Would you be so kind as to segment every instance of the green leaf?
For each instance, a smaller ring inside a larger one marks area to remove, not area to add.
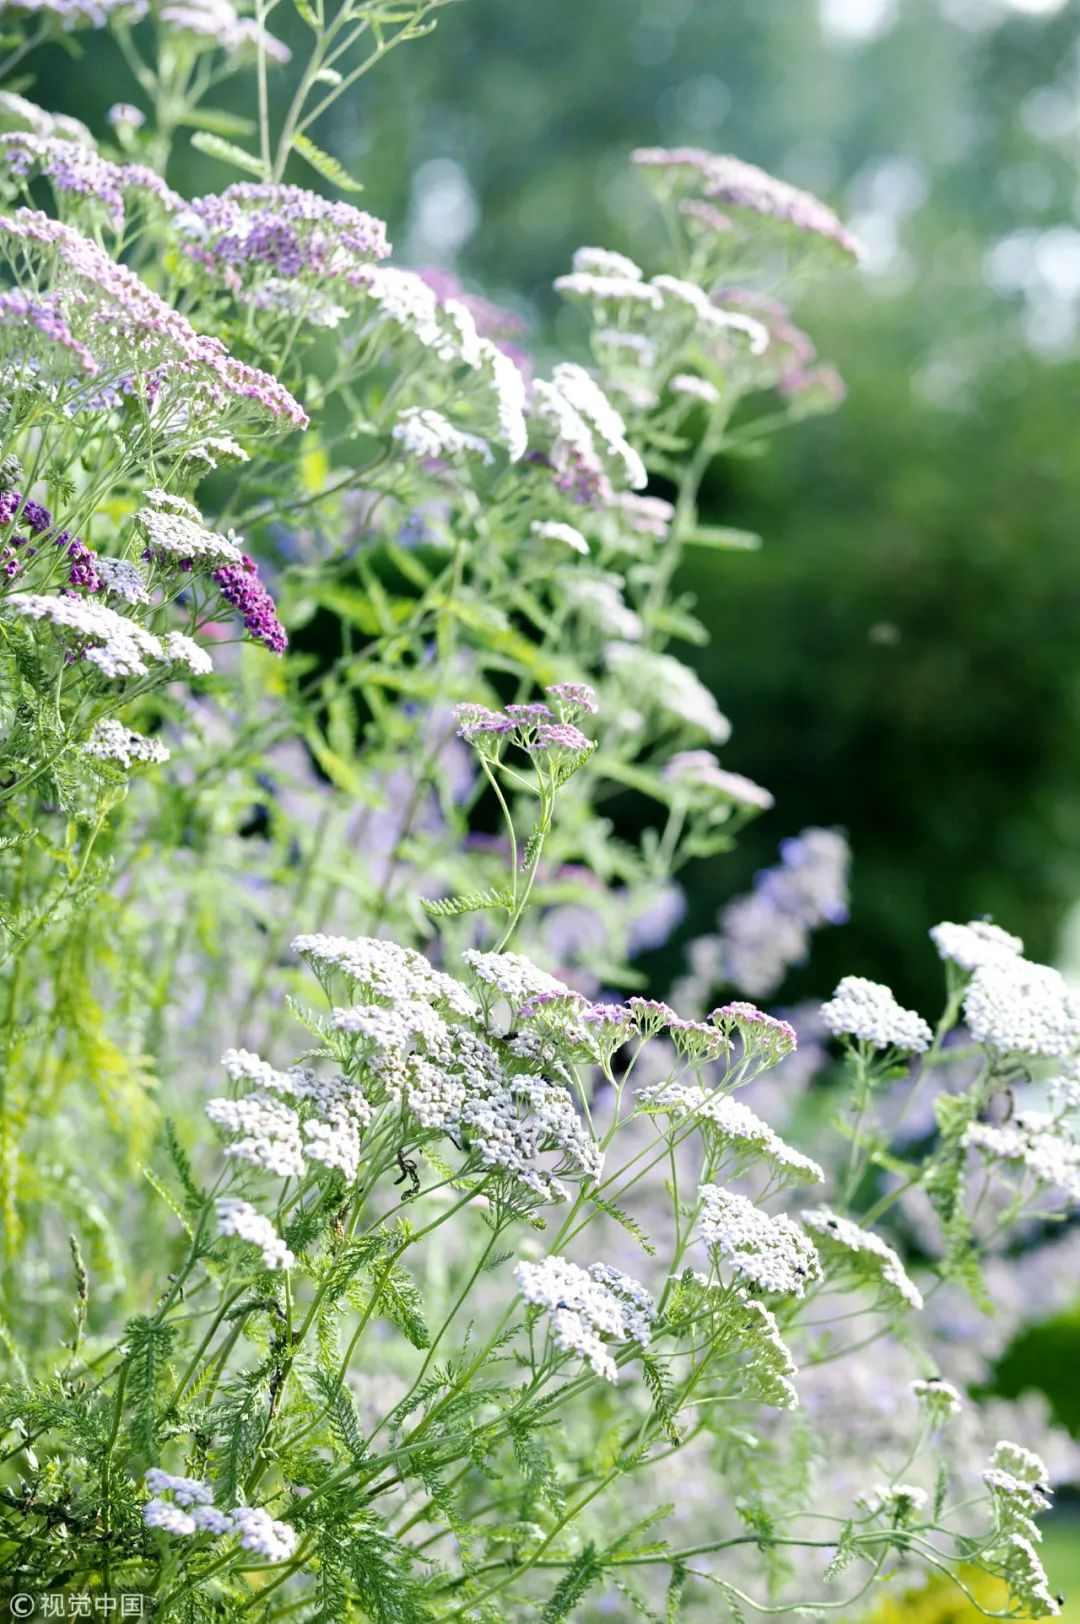
[[[450,918],[491,908],[509,909],[512,905],[510,895],[505,891],[489,890],[468,895],[436,899],[420,898],[421,905],[431,918]]]
[[[424,1349],[430,1345],[430,1335],[422,1312],[423,1304],[419,1289],[410,1273],[401,1266],[395,1266],[391,1271],[383,1288],[382,1303],[385,1313],[416,1348]]]
[[[762,537],[755,533],[730,527],[708,526],[699,526],[680,538],[686,545],[719,550],[731,550],[754,551],[762,546]]]
[[[637,1242],[649,1257],[656,1255],[656,1248],[638,1223],[628,1214],[616,1205],[594,1193],[590,1193],[587,1198],[592,1205],[622,1226]]]
[[[261,180],[265,178],[263,165],[260,160],[233,143],[209,131],[199,129],[192,137],[191,143],[193,147],[207,155],[255,176]]]
[[[574,1609],[604,1571],[597,1557],[594,1545],[590,1542],[573,1561],[553,1593],[541,1616],[541,1624],[564,1624]]]
[[[236,138],[248,136],[256,132],[256,122],[249,118],[217,109],[205,108],[191,108],[182,113],[178,120],[181,126],[203,131],[222,138]]]
[[[305,135],[299,133],[294,135],[291,143],[292,149],[307,161],[316,172],[331,184],[344,191],[355,193],[362,191],[364,187],[352,178],[336,158],[321,149]]]

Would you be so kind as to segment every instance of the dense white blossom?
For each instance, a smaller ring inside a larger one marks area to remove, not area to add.
[[[911,1383],[911,1392],[933,1426],[938,1426],[951,1419],[963,1409],[963,1399],[959,1390],[951,1383],[939,1377],[917,1379]]]
[[[226,565],[239,565],[242,560],[242,551],[233,539],[206,530],[197,519],[182,511],[167,511],[149,505],[135,514],[135,522],[145,538],[149,553],[156,562],[171,561],[173,567],[181,563],[212,571]]]
[[[1059,971],[1012,954],[993,962],[984,963],[975,969],[963,1003],[965,1019],[973,1038],[998,1052],[1057,1059],[1068,1057],[1080,1047],[1080,1004]]]
[[[80,648],[81,656],[109,677],[147,675],[148,663],[183,663],[196,674],[204,674],[213,668],[209,656],[193,640],[174,631],[161,639],[137,623],[100,603],[79,597],[16,592],[9,595],[0,607],[0,612],[37,620],[45,619],[61,630],[71,633]]]
[[[815,1233],[819,1247],[838,1271],[850,1273],[858,1282],[875,1288],[879,1296],[894,1310],[906,1307],[918,1310],[924,1306],[922,1294],[910,1279],[897,1253],[875,1233],[823,1207],[802,1213],[803,1222]]]
[[[572,262],[574,271],[593,275],[614,276],[630,280],[641,281],[643,274],[641,268],[627,256],[615,251],[595,246],[581,246],[573,253]]]
[[[259,1247],[265,1268],[273,1270],[291,1268],[296,1259],[277,1233],[272,1223],[247,1202],[234,1197],[222,1196],[216,1202],[218,1231],[219,1236],[228,1237],[233,1236]]]
[[[133,604],[148,603],[150,598],[142,573],[136,564],[127,560],[114,559],[98,555],[94,562],[95,571],[104,590],[125,602]]]
[[[984,964],[1005,963],[1023,953],[1023,941],[988,921],[974,920],[965,925],[948,922],[943,922],[933,927],[929,934],[941,958],[952,962],[965,971],[973,971]]]
[[[277,1100],[254,1093],[238,1099],[217,1098],[209,1100],[205,1109],[210,1120],[229,1134],[236,1136],[225,1148],[225,1156],[249,1163],[281,1177],[301,1176],[305,1169],[299,1118],[296,1111]]]
[[[602,1378],[615,1383],[619,1371],[606,1341],[621,1343],[633,1341],[647,1348],[657,1308],[652,1297],[637,1281],[606,1265],[598,1264],[587,1269],[554,1255],[535,1263],[522,1261],[514,1268],[518,1289],[526,1303],[542,1308],[547,1313],[553,1342],[561,1351],[578,1353]]]
[[[402,412],[390,434],[408,453],[422,459],[450,458],[468,455],[479,456],[484,463],[493,461],[490,445],[482,437],[458,429],[441,413],[433,409],[409,408]]]
[[[552,994],[558,996],[572,996],[572,990],[555,977],[541,970],[524,956],[513,952],[492,953],[468,948],[462,956],[477,981],[500,992],[514,1004],[522,1003],[540,994]]]
[[[821,1017],[827,1029],[835,1035],[853,1036],[879,1049],[894,1047],[910,1052],[923,1052],[930,1046],[932,1035],[929,1025],[917,1013],[903,1008],[887,986],[859,976],[846,976],[839,983],[831,1000],[822,1006]]]
[[[138,765],[160,764],[169,760],[170,753],[167,747],[158,740],[147,737],[128,728],[112,717],[98,722],[81,748],[84,754],[98,760],[115,762],[128,769]]]
[[[1072,1201],[1080,1201],[1080,1144],[1073,1136],[1067,1123],[1059,1117],[1044,1113],[1026,1112],[1001,1125],[977,1122],[969,1126],[966,1136],[968,1144],[984,1154],[988,1160],[1016,1164],[1032,1175],[1040,1186],[1060,1190]]]
[[[638,1095],[640,1106],[651,1113],[663,1113],[678,1120],[697,1114],[712,1141],[741,1167],[763,1162],[785,1182],[824,1182],[824,1172],[815,1161],[789,1145],[747,1106],[718,1091],[708,1091],[698,1084],[680,1078],[641,1088]]]
[[[813,1243],[795,1221],[783,1215],[770,1215],[744,1195],[707,1184],[701,1187],[700,1231],[707,1246],[729,1262],[735,1275],[751,1287],[764,1292],[802,1297],[808,1285],[822,1276],[819,1260]]]
[[[531,523],[531,533],[542,539],[560,542],[582,555],[588,555],[590,548],[585,536],[576,528],[564,522],[552,520],[536,520]]]

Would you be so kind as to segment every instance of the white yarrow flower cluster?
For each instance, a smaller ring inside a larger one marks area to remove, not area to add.
[[[906,1307],[919,1311],[923,1306],[922,1294],[909,1277],[897,1253],[876,1234],[823,1207],[801,1213],[803,1221],[814,1233],[819,1247],[840,1273],[847,1272],[859,1283],[873,1286],[884,1303],[894,1310]]]
[[[814,1244],[796,1222],[783,1215],[770,1215],[741,1194],[706,1184],[700,1190],[702,1206],[699,1230],[707,1246],[729,1262],[735,1276],[750,1287],[767,1293],[803,1296],[808,1285],[821,1277],[821,1267]]]
[[[169,760],[170,752],[164,744],[128,728],[115,719],[107,718],[98,722],[81,748],[84,754],[97,760],[114,762],[128,769],[138,766],[160,764]]]
[[[237,1198],[224,1196],[217,1199],[217,1223],[219,1237],[237,1237],[255,1246],[260,1250],[265,1268],[275,1270],[291,1268],[296,1260],[269,1220],[248,1203]]]
[[[135,523],[145,538],[148,551],[157,563],[170,561],[175,565],[185,564],[205,570],[215,570],[223,566],[240,564],[243,556],[241,550],[231,538],[206,530],[198,519],[197,510],[191,509],[195,516],[179,509],[167,510],[149,506],[135,514]]]
[[[1042,1113],[1026,1112],[1007,1123],[998,1125],[978,1122],[971,1124],[966,1133],[967,1143],[980,1152],[989,1160],[1015,1164],[1032,1175],[1039,1187],[1060,1190],[1071,1202],[1080,1202],[1080,1145],[1073,1136],[1069,1124],[1059,1117]]]
[[[200,646],[183,634],[174,632],[160,638],[128,618],[100,603],[78,597],[17,592],[9,595],[0,608],[0,612],[36,620],[47,620],[59,629],[71,633],[80,647],[81,656],[107,676],[117,678],[148,674],[148,663],[184,664],[196,675],[206,674],[213,668],[210,658]]]
[[[516,1283],[524,1301],[547,1312],[552,1339],[559,1351],[579,1353],[598,1375],[611,1382],[618,1381],[618,1368],[606,1342],[649,1344],[656,1308],[653,1298],[637,1281],[606,1265],[598,1264],[586,1269],[556,1255],[537,1263],[521,1262],[515,1268]]]
[[[1080,1048],[1080,1003],[1061,974],[1056,970],[1014,955],[980,965],[974,972],[964,1000],[964,1017],[973,1038],[998,1053],[1057,1059],[1067,1058]]]
[[[941,958],[955,964],[963,970],[971,972],[986,964],[1005,963],[1023,954],[1023,940],[987,921],[975,920],[965,924],[943,922],[933,927],[929,934]]]
[[[700,730],[716,743],[724,744],[731,735],[731,724],[718,708],[714,697],[693,671],[671,655],[643,650],[629,643],[617,641],[605,648],[605,660],[610,670],[622,678],[628,694],[633,696],[641,707],[652,706],[667,713],[676,721]]]
[[[951,1383],[938,1376],[915,1380],[911,1384],[911,1392],[933,1427],[940,1426],[960,1413],[963,1407],[963,1399],[959,1390]]]
[[[549,520],[536,520],[531,523],[531,533],[541,539],[560,542],[581,555],[588,555],[590,551],[589,544],[585,537],[577,528],[561,521]]]
[[[931,1028],[917,1013],[903,1008],[887,986],[859,976],[846,976],[840,981],[831,999],[822,1006],[820,1014],[827,1030],[835,1035],[852,1036],[881,1050],[894,1047],[907,1052],[925,1052],[932,1040]]]
[[[471,455],[479,456],[484,463],[492,463],[493,457],[489,444],[482,437],[457,429],[443,414],[433,409],[409,408],[401,413],[391,432],[391,437],[410,454],[424,460],[433,460]]]
[[[462,955],[476,981],[504,995],[512,1004],[519,1005],[540,994],[550,994],[557,997],[573,997],[572,990],[555,977],[541,970],[525,956],[512,952],[496,953],[467,948]]]
[[[113,559],[98,555],[94,562],[95,571],[105,592],[131,604],[150,603],[150,594],[138,565],[127,560]]]
[[[697,1114],[708,1137],[732,1157],[735,1167],[740,1171],[759,1162],[766,1164],[782,1182],[824,1182],[825,1175],[819,1164],[787,1143],[746,1105],[718,1091],[709,1092],[697,1084],[676,1079],[640,1089],[638,1099],[641,1107],[650,1113],[662,1113],[678,1120]]]

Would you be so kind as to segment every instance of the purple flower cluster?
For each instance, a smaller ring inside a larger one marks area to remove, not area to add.
[[[48,179],[59,196],[89,199],[103,207],[111,225],[118,233],[125,226],[125,197],[134,196],[143,202],[153,201],[171,213],[182,207],[184,201],[152,170],[140,164],[117,164],[104,159],[92,148],[80,142],[20,131],[0,135],[0,166],[6,166],[15,177],[26,181],[39,174]]]
[[[302,428],[309,420],[296,400],[275,378],[234,358],[219,339],[198,334],[184,317],[130,271],[73,228],[38,211],[20,208],[11,215],[0,215],[0,253],[14,270],[32,279],[36,288],[43,279],[52,280],[68,329],[81,339],[98,368],[107,354],[124,390],[158,399],[164,386],[180,387],[184,417],[189,421],[194,402],[222,415],[241,402],[253,401],[262,412]]]
[[[328,278],[343,278],[391,252],[384,224],[375,217],[348,204],[328,200],[300,187],[240,182],[222,192],[194,200],[178,224],[186,238],[184,245],[186,255],[222,280],[232,293],[240,293],[253,269],[291,280],[307,276],[322,283]]]
[[[665,192],[687,202],[706,206],[695,210],[692,218],[722,234],[732,229],[732,216],[751,215],[759,225],[762,219],[799,237],[820,239],[856,260],[862,258],[862,246],[849,234],[833,211],[813,195],[770,175],[762,169],[730,155],[716,155],[697,148],[647,148],[633,152],[633,163],[649,172]]]
[[[594,748],[592,741],[563,715],[558,717],[544,702],[534,702],[526,704],[509,704],[500,712],[476,703],[460,704],[454,710],[459,723],[458,736],[480,749],[482,753],[496,753],[503,738],[532,754],[543,753],[583,756]],[[567,685],[590,697],[595,712],[595,697],[585,685]],[[579,703],[578,714],[589,707]]]
[[[690,974],[680,986],[680,998],[700,1007],[713,986],[728,985],[757,998],[775,992],[790,968],[806,960],[813,930],[842,923],[848,918],[848,874],[850,855],[844,836],[833,830],[810,828],[781,844],[781,862],[757,874],[753,890],[729,903],[720,916],[720,933],[699,938],[689,947]]]
[[[12,525],[22,520],[30,533],[49,542],[66,554],[70,561],[68,583],[71,588],[80,587],[91,592],[99,591],[102,584],[96,569],[96,553],[80,539],[63,530],[55,530],[52,513],[41,504],[29,498],[25,500],[17,490],[0,491],[0,527]],[[12,580],[21,572],[25,559],[37,555],[38,548],[29,544],[29,536],[13,532],[0,550],[0,573]]]
[[[278,617],[273,599],[259,576],[257,565],[249,556],[243,555],[241,562],[235,565],[227,565],[214,572],[213,579],[218,586],[223,599],[241,615],[245,629],[257,641],[261,641],[273,654],[282,655],[289,644],[287,635]]]
[[[17,9],[34,14],[52,16],[66,30],[83,24],[100,29],[106,26],[111,15],[123,11],[131,21],[136,21],[146,14],[147,8],[146,0],[19,0]]]
[[[74,335],[64,313],[63,300],[55,293],[32,295],[20,289],[10,289],[0,294],[0,324],[9,337],[18,328],[32,327],[51,342],[69,351],[76,358],[85,373],[94,374],[98,369],[98,362],[88,347]],[[85,303],[85,296],[74,294],[69,297],[77,303]]]
[[[563,721],[574,721],[583,714],[597,715],[599,707],[595,691],[590,685],[582,683],[560,683],[547,686],[546,691],[555,703]]]

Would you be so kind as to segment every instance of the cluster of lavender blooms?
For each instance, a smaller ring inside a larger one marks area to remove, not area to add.
[[[171,1536],[190,1537],[205,1534],[215,1538],[232,1535],[236,1537],[239,1548],[265,1558],[268,1563],[277,1563],[288,1559],[296,1548],[296,1534],[288,1525],[271,1517],[264,1508],[243,1506],[224,1511],[213,1504],[213,1489],[203,1481],[169,1473],[155,1466],[145,1473],[145,1484],[152,1497],[143,1508],[143,1521],[147,1527]]]
[[[834,830],[810,828],[781,844],[780,863],[757,874],[753,890],[727,903],[719,915],[719,932],[694,939],[688,950],[688,970],[676,988],[679,1001],[691,1007],[703,1008],[715,988],[728,986],[750,997],[764,998],[777,991],[789,970],[807,960],[813,932],[825,926],[843,924],[848,916],[849,847],[842,834]]]

